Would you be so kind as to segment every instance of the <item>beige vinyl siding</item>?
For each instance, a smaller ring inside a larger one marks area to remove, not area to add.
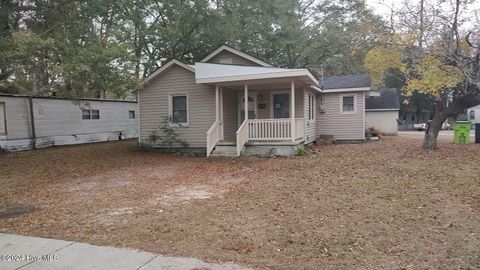
[[[256,90],[257,94],[257,118],[260,119],[268,119],[272,118],[270,108],[271,96],[271,92],[273,91],[265,90]],[[259,108],[258,104],[261,104],[259,103],[265,104],[265,108]],[[260,94],[263,98],[260,102],[259,98]]]
[[[306,143],[310,143],[316,140],[316,134],[317,130],[316,129],[317,125],[316,122],[318,118],[317,112],[318,102],[319,101],[315,100],[315,104],[313,104],[315,112],[315,119],[311,120],[309,120],[309,95],[313,95],[314,99],[316,99],[316,95],[317,94],[312,91],[304,89],[304,104],[305,104],[304,108],[305,130],[305,141]]]
[[[254,66],[260,66],[260,65],[256,63],[237,55],[225,50],[224,50],[219,53],[207,61],[208,63],[227,64],[235,65]]]
[[[6,136],[7,139],[26,139],[31,138],[30,111],[29,108],[29,103],[27,98],[14,97],[10,97],[0,96],[0,102],[4,103],[5,107]]]
[[[365,137],[365,117],[364,105],[365,99],[364,92],[343,92],[341,93],[325,93],[321,95],[321,98],[317,99],[318,103],[323,98],[323,105],[325,109],[325,113],[318,113],[317,126],[317,135],[329,135],[334,136],[335,139],[340,140],[363,140]],[[356,95],[355,102],[356,100],[356,108],[355,113],[341,113],[341,103],[340,99],[342,95]]]
[[[237,111],[237,91],[229,89],[223,89],[223,116],[224,122],[223,120],[224,126],[224,141],[229,142],[236,142],[236,132],[238,128]]]
[[[187,113],[188,113],[189,127],[175,127],[180,139],[186,140],[190,147],[206,147],[206,133],[215,120],[215,91],[213,87],[208,86],[195,83],[194,73],[174,64],[172,67],[154,79],[144,88],[139,90],[140,124],[140,141],[146,141],[151,134],[158,129],[162,121],[168,117],[169,99],[169,95],[173,95],[184,94],[188,95]]]

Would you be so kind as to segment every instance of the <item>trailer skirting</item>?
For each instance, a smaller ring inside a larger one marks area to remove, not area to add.
[[[64,135],[40,137],[36,138],[36,148],[42,148],[56,146],[81,144],[110,141],[114,141],[122,139],[131,139],[138,138],[138,134],[137,130],[127,130],[125,131],[102,132],[83,134]],[[12,152],[15,151],[29,150],[33,148],[33,138],[21,139],[6,139],[0,139],[0,150]]]

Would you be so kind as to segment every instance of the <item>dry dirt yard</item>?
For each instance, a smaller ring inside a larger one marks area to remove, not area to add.
[[[440,150],[430,153],[420,149],[421,138],[396,137],[383,139],[379,142],[351,145],[324,145],[315,148],[315,154],[291,158],[265,158],[209,159],[138,151],[134,141],[128,141],[46,149],[9,154],[0,154],[0,232],[82,241],[96,244],[135,248],[170,255],[195,257],[214,262],[229,261],[260,269],[480,269],[480,145],[454,145],[446,140],[440,141]]]

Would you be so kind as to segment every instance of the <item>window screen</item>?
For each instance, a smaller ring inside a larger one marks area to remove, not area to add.
[[[86,120],[87,119],[91,119],[91,115],[90,110],[82,110],[82,119]]]
[[[131,110],[129,112],[129,119],[135,119],[136,118],[135,115],[135,111]]]
[[[187,97],[185,96],[173,96],[172,99],[172,117],[174,122],[183,123],[187,123]]]
[[[100,119],[100,115],[99,110],[91,110],[91,115],[92,119]]]
[[[354,111],[354,97],[352,96],[344,96],[343,99],[343,111],[345,112]]]

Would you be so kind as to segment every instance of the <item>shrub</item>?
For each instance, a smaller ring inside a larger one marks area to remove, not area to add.
[[[295,155],[298,156],[303,156],[307,154],[307,150],[306,152],[305,148],[301,147],[298,148],[294,151],[296,152]]]
[[[157,130],[152,131],[147,140],[147,141],[140,144],[140,147],[144,147],[148,148],[157,147],[167,152],[181,152],[185,150],[188,146],[187,142],[179,138],[174,127],[182,127],[180,123],[176,122],[169,118],[165,118]]]

